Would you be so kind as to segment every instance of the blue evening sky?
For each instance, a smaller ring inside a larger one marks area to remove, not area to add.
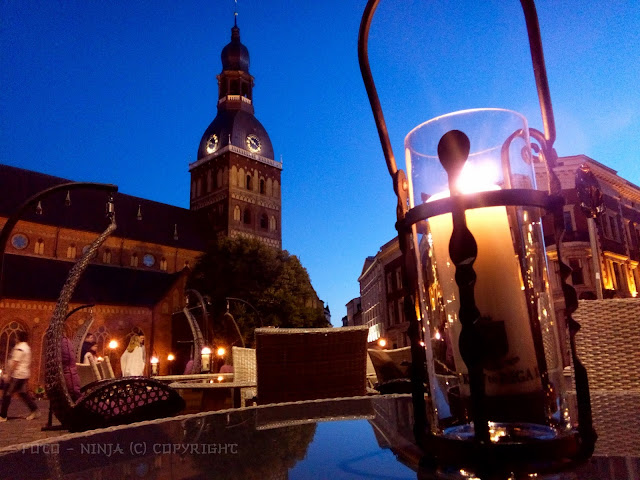
[[[194,161],[201,135],[216,114],[217,87],[215,75],[221,72],[220,51],[229,41],[234,9],[233,1],[56,1],[0,0],[0,162],[80,181],[117,183],[121,192],[189,208],[189,163]],[[250,73],[255,76],[254,101],[257,117],[269,132],[277,160],[282,156],[283,247],[301,258],[320,297],[330,305],[335,326],[346,313],[345,303],[359,294],[358,278],[365,258],[394,236],[395,200],[357,62],[356,38],[365,0],[279,1],[240,0],[238,6],[241,38],[251,54]],[[399,1],[383,0],[374,19],[370,39],[371,63],[396,156],[403,169],[403,139],[414,126],[436,116],[460,109],[492,106],[521,111],[533,127],[542,129],[522,10],[517,0],[461,1],[430,0]],[[640,95],[637,88],[640,77],[640,8],[636,0],[599,2],[540,0],[537,5],[558,135],[556,146],[559,155],[585,154],[617,170],[620,175],[640,185]]]

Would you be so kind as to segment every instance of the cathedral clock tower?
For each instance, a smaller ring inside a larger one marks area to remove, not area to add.
[[[281,177],[282,163],[274,160],[273,148],[266,130],[254,115],[253,96],[253,77],[249,73],[249,51],[241,42],[239,29],[235,23],[231,31],[231,42],[224,47],[221,53],[222,71],[217,77],[218,83],[217,114],[202,136],[198,149],[196,162],[190,164],[191,182],[190,209],[206,212],[213,233],[234,237],[240,236],[256,238],[275,248],[281,249]]]

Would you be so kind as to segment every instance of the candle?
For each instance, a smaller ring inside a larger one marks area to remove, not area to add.
[[[519,263],[514,248],[506,207],[496,206],[465,211],[467,225],[476,240],[478,251],[477,258],[473,266],[477,276],[475,287],[475,302],[482,316],[496,322],[504,322],[508,351],[485,371],[485,395],[492,396],[534,393],[543,390],[539,371]],[[458,371],[467,372],[457,344],[461,326],[457,319],[460,306],[457,286],[454,279],[455,267],[450,259],[448,250],[452,231],[452,218],[450,213],[429,218],[429,225],[438,276],[442,289],[445,309],[450,322],[453,335],[454,360]],[[442,198],[448,194],[440,194],[429,199]]]
[[[202,350],[201,355],[202,371],[205,372],[209,372],[211,369],[211,349],[208,347],[204,347]]]
[[[159,371],[159,361],[158,357],[154,356],[152,356],[150,360],[151,366],[151,375],[154,376],[158,375]]]

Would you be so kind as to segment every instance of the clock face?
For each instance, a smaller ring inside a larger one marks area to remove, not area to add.
[[[216,134],[212,134],[207,141],[206,148],[207,153],[211,154],[212,153],[217,149],[218,143],[218,138]]]
[[[155,258],[153,255],[149,254],[145,254],[143,257],[143,264],[148,267],[152,267],[155,263]]]
[[[246,137],[246,143],[247,147],[250,151],[255,153],[260,152],[261,148],[261,143],[258,137],[254,134],[251,134]]]
[[[17,249],[21,250],[27,247],[28,243],[28,238],[23,234],[20,233],[13,235],[11,242],[13,247]]]

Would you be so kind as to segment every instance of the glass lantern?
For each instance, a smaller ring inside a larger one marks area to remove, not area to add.
[[[537,190],[526,118],[516,112],[500,109],[475,109],[448,114],[423,123],[410,132],[405,139],[405,148],[410,208],[406,219],[412,230],[413,250],[417,266],[419,321],[426,353],[426,375],[429,387],[427,410],[432,452],[437,458],[460,462],[460,454],[486,461],[486,456],[508,454],[515,461],[529,461],[570,458],[578,452],[578,440],[572,427],[559,338],[549,286],[548,271],[541,217],[550,199],[548,192]]]

